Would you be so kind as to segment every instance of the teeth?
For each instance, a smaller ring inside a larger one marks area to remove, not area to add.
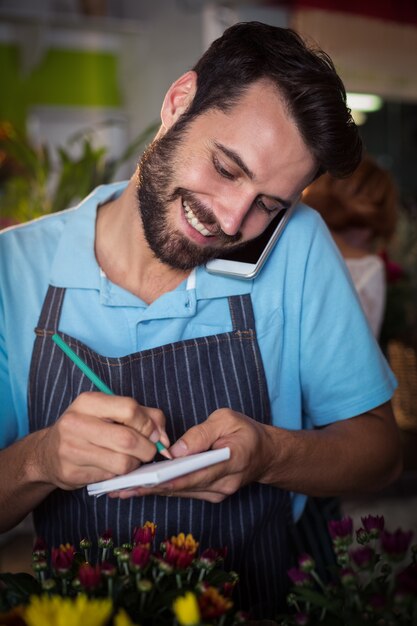
[[[186,201],[183,201],[182,203],[187,221],[193,228],[206,237],[213,236],[210,232],[197,218],[191,209]]]

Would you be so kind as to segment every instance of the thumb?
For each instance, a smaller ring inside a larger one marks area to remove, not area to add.
[[[186,456],[209,450],[218,438],[219,435],[213,422],[206,421],[189,429],[170,449],[170,451],[174,458]]]

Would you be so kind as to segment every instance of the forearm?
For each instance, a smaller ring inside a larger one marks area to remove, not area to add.
[[[44,431],[39,431],[28,436],[0,452],[0,474],[3,478],[0,482],[0,532],[5,532],[15,526],[45,498],[56,487],[42,480],[39,463],[40,443],[44,435]]]
[[[342,495],[360,491],[369,491],[381,489],[398,477],[402,467],[399,434],[389,403],[368,413],[312,431],[289,431],[273,427],[267,427],[268,466],[261,478],[261,482],[275,485],[288,490],[321,497]]]

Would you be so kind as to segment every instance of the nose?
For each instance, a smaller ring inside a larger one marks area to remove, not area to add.
[[[253,198],[236,194],[233,194],[233,196],[229,196],[219,204],[214,210],[215,216],[220,227],[226,235],[233,236],[237,234],[241,228],[242,225],[253,204]]]

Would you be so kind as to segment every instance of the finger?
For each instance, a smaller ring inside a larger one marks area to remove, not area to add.
[[[67,446],[71,449],[66,452],[68,458],[71,454],[86,448],[88,453],[93,452],[93,448],[97,447],[107,451],[117,452],[134,457],[142,461],[151,461],[156,453],[155,445],[145,436],[132,428],[117,423],[106,421],[98,421],[96,417],[92,417],[88,416],[71,416],[61,422],[59,429],[61,434],[61,447]],[[65,454],[66,450],[61,450],[61,454]]]
[[[161,410],[151,407],[145,407],[138,404],[133,398],[117,396],[111,396],[98,392],[85,392],[76,399],[65,414],[66,419],[78,414],[86,414],[97,418],[103,421],[111,421],[128,426],[154,442],[161,440],[167,446],[171,445],[165,432],[165,416]]]

